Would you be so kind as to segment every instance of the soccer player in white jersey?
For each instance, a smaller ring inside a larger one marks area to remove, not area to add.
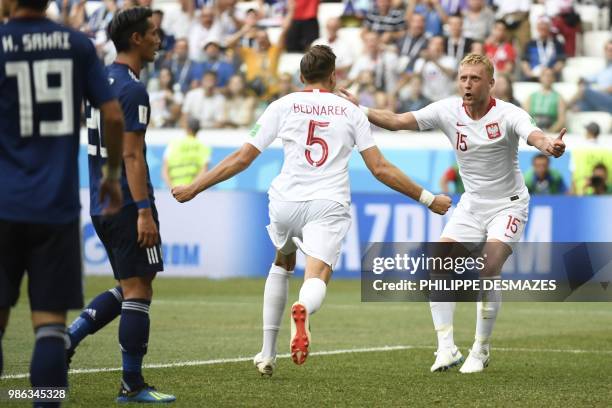
[[[391,130],[416,130],[441,129],[448,138],[455,150],[460,173],[466,189],[442,233],[440,242],[476,243],[486,241],[484,248],[488,260],[481,278],[499,279],[504,262],[512,252],[511,244],[519,241],[528,217],[529,195],[518,165],[518,151],[519,137],[549,156],[560,157],[566,149],[562,139],[565,129],[554,139],[544,134],[524,110],[504,101],[491,97],[494,69],[487,56],[469,54],[460,63],[458,78],[460,97],[451,97],[435,102],[416,112],[394,113],[384,110],[362,108],[374,125]],[[488,364],[490,352],[490,338],[501,303],[501,293],[492,290],[481,294],[481,301],[477,302],[477,317],[475,341],[465,362],[459,370],[463,373],[481,372]],[[453,319],[455,303],[430,301],[431,312],[438,339],[438,350],[431,371],[444,371],[461,363],[463,358],[453,341]],[[357,104],[356,97],[341,89],[346,98]]]
[[[414,183],[396,167],[385,159],[375,144],[366,115],[355,105],[331,92],[335,87],[335,56],[328,46],[313,46],[305,55],[300,62],[301,79],[306,85],[303,91],[290,94],[272,103],[261,116],[252,130],[249,141],[210,171],[201,173],[192,184],[173,188],[172,193],[178,201],[185,202],[212,186],[246,169],[259,154],[277,138],[282,140],[284,152],[284,163],[280,174],[274,180],[269,190],[270,203],[269,208],[270,224],[267,228],[272,242],[276,248],[276,255],[265,284],[263,304],[263,347],[253,360],[261,375],[272,375],[276,357],[276,342],[288,295],[288,280],[294,269],[298,247],[306,256],[304,282],[299,293],[299,299],[291,308],[292,335],[290,344],[292,359],[297,364],[305,363],[310,347],[309,317],[321,307],[333,268],[339,256],[342,241],[351,224],[348,163],[353,147],[357,147],[368,168],[376,178],[391,188],[426,205],[435,213],[444,214],[451,205],[450,197],[442,195],[435,196]]]

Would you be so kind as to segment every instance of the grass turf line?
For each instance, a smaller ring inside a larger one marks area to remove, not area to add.
[[[612,326],[612,307],[603,303],[561,304],[504,303],[495,330],[491,365],[483,375],[464,376],[456,372],[437,374],[428,373],[433,357],[434,336],[428,304],[361,304],[359,281],[332,281],[322,310],[312,318],[313,351],[378,347],[401,344],[415,345],[415,349],[335,355],[312,356],[303,368],[295,366],[287,359],[280,360],[273,378],[260,378],[249,361],[204,366],[176,367],[145,370],[146,379],[164,392],[175,393],[178,398],[177,406],[289,406],[350,406],[465,405],[486,406],[495,405],[608,406],[612,397],[611,353]],[[151,309],[152,333],[146,363],[152,364],[253,356],[261,346],[261,302],[264,280],[159,279],[155,284],[155,295]],[[26,373],[28,369],[33,339],[24,296],[13,313],[4,341],[5,374]],[[109,372],[71,376],[71,402],[66,406],[106,406],[112,403],[118,389],[120,373]],[[120,354],[117,342],[117,321],[83,342],[74,358],[72,369],[120,366]],[[475,316],[474,304],[458,304],[455,326],[456,340],[464,355],[472,342]],[[86,300],[114,285],[111,278],[88,277]],[[287,353],[289,338],[288,312],[279,337],[279,353]],[[27,379],[3,379],[0,388],[23,387],[28,385]],[[568,354],[511,350],[536,348],[568,350]],[[288,304],[295,300],[300,284],[299,279],[293,279]],[[569,350],[602,351],[598,353],[570,354]],[[495,347],[509,349],[495,352]]]

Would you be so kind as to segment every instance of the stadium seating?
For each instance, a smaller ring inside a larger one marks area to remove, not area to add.
[[[568,128],[568,132],[574,134],[584,134],[584,127],[591,122],[597,123],[600,127],[601,134],[606,134],[612,132],[612,118],[608,112],[568,112],[566,123]]]
[[[280,58],[279,63],[279,67],[278,69],[279,73],[288,73],[293,75],[299,72],[300,68],[300,62],[303,56],[303,53],[283,53]]]
[[[513,91],[515,99],[524,105],[530,95],[540,89],[541,85],[536,82],[514,82],[513,87]]]
[[[577,83],[565,82],[557,82],[553,84],[553,89],[557,91],[562,97],[566,102],[570,100],[577,93],[578,87]]]
[[[587,77],[596,74],[605,68],[605,62],[602,58],[590,57],[575,57],[566,59],[566,65],[562,72],[562,80],[565,82],[576,83],[580,78]]]
[[[612,34],[608,31],[588,31],[583,34],[583,51],[586,56],[593,57],[604,58],[604,46],[605,42],[612,38]]]

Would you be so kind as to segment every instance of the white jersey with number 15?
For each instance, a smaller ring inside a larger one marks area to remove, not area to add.
[[[453,145],[466,193],[483,199],[501,199],[523,193],[526,188],[518,164],[518,146],[520,138],[526,140],[531,132],[538,130],[529,114],[522,109],[510,103],[491,98],[486,114],[480,120],[474,120],[469,117],[459,97],[451,97],[433,103],[422,109],[413,113],[420,130],[441,129]]]
[[[252,130],[248,142],[262,152],[277,137],[282,140],[284,152],[284,162],[281,172],[273,181],[269,190],[269,198],[282,201],[308,201],[316,199],[329,199],[348,207],[350,203],[350,191],[348,171],[348,162],[355,145],[360,152],[375,145],[367,117],[359,108],[350,102],[332,93],[321,90],[295,92],[283,97],[272,103],[261,116]]]

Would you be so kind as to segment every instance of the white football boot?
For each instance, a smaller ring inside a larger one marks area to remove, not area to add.
[[[431,367],[431,372],[440,372],[449,370],[449,369],[458,365],[463,361],[463,357],[461,353],[455,345],[454,347],[450,348],[441,348],[437,350],[434,354],[436,355],[436,359],[434,363]]]
[[[253,362],[259,373],[263,376],[272,376],[275,367],[276,361],[276,357],[266,357],[264,358],[260,352],[254,357]]]
[[[465,362],[462,366],[459,371],[462,373],[473,373],[482,372],[489,364],[490,357],[490,353],[488,347],[484,348],[484,347],[475,348],[477,347],[472,347],[467,358]]]

